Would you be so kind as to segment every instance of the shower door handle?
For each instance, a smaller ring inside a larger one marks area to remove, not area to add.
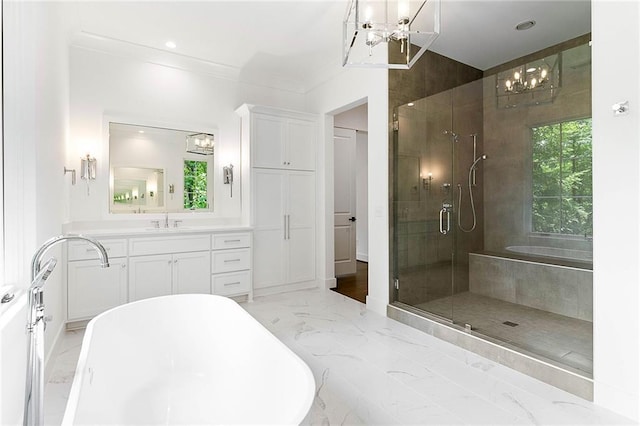
[[[449,203],[443,203],[439,215],[440,222],[439,225],[439,230],[441,234],[445,235],[449,233],[450,229],[450,218],[453,205]],[[444,217],[446,213],[446,228],[445,223]]]

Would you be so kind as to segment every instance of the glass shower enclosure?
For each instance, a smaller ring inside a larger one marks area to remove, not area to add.
[[[422,316],[460,328],[587,376],[592,374],[591,149],[591,75],[589,46],[585,44],[530,61],[518,68],[502,70],[479,80],[402,105],[394,109],[394,136],[392,150],[392,300],[395,305]],[[536,85],[545,84],[544,90],[514,90],[514,75],[525,75],[533,69],[538,69]],[[540,70],[544,70],[545,80],[540,79]]]

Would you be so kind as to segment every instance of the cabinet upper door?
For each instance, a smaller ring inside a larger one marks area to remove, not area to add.
[[[316,128],[315,123],[301,120],[287,120],[287,142],[286,153],[287,163],[286,168],[300,170],[315,170],[316,152]]]
[[[252,118],[251,136],[252,142],[251,148],[253,167],[304,170],[315,170],[317,127],[315,122],[306,120],[273,116],[271,115],[255,114]]]
[[[277,168],[282,168],[286,167],[285,148],[285,120],[280,118],[268,115],[255,114],[252,118],[252,126],[251,131],[252,145],[251,149],[254,167]]]

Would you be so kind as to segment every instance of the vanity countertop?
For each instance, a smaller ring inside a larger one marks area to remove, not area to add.
[[[134,237],[143,236],[187,234],[198,233],[206,233],[208,232],[215,233],[251,231],[252,227],[239,225],[235,226],[225,225],[205,226],[201,225],[195,226],[184,225],[184,226],[164,228],[155,228],[150,226],[143,228],[116,228],[112,229],[108,228],[102,229],[71,229],[65,233],[70,234],[81,235],[98,238],[105,237]]]

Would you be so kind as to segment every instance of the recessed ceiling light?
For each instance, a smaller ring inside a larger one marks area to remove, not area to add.
[[[166,47],[171,49],[175,49],[177,46],[175,42],[171,41],[167,41],[165,44]]]
[[[411,102],[406,105],[410,107],[414,106],[414,104],[415,103]]]
[[[516,25],[515,29],[519,31],[527,30],[535,26],[536,25],[536,21],[532,20],[528,20],[520,23]]]
[[[138,133],[142,134],[145,133],[144,130],[138,130]]]

